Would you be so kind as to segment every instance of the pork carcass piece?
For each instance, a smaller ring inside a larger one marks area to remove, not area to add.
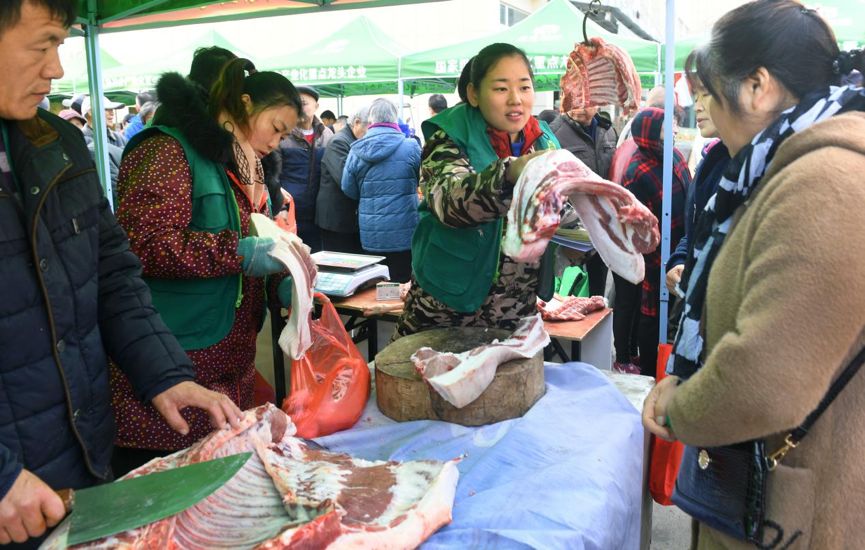
[[[439,352],[427,347],[420,348],[410,357],[418,374],[437,392],[447,401],[458,408],[464,407],[479,397],[493,381],[498,366],[511,360],[522,358],[531,358],[545,347],[550,341],[549,336],[544,328],[542,317],[538,314],[521,320],[512,336],[500,342],[496,340],[489,344],[483,345],[461,353]]]
[[[540,258],[559,225],[561,209],[568,198],[587,230],[593,245],[603,260],[615,273],[636,285],[644,279],[645,269],[642,254],[648,254],[656,248],[660,240],[657,220],[650,210],[636,199],[632,193],[623,187],[600,177],[567,150],[555,150],[534,158],[527,163],[514,188],[512,202],[507,214],[507,226],[502,252],[519,262],[534,262]]]
[[[268,217],[258,213],[252,213],[250,221],[254,234],[275,240],[275,247],[269,254],[286,266],[293,279],[291,309],[288,321],[278,340],[281,349],[293,359],[301,358],[312,344],[310,317],[314,305],[313,292],[317,275],[317,266],[310,253],[310,248],[303,243],[298,236],[282,229]]]
[[[355,459],[345,454],[314,450],[303,440],[293,437],[294,427],[289,417],[272,405],[268,404],[245,412],[240,429],[226,429],[215,431],[192,447],[165,459],[157,459],[133,472],[130,476],[248,451],[254,454],[235,476],[214,493],[186,511],[137,529],[75,547],[91,549],[125,548],[132,549],[266,549],[309,548],[321,549],[356,548],[415,548],[439,528],[449,522],[458,476],[456,461],[441,462],[435,461],[386,462]]]
[[[570,296],[563,297],[557,295],[548,302],[538,299],[538,309],[542,317],[546,321],[576,321],[583,320],[589,313],[603,309],[608,306],[603,296],[582,297]]]
[[[591,38],[588,44],[583,42],[577,44],[569,56],[566,71],[559,82],[562,93],[561,112],[573,115],[588,107],[600,107],[612,104],[620,105],[626,115],[639,109],[642,90],[640,80],[630,56],[620,48],[599,38]]]

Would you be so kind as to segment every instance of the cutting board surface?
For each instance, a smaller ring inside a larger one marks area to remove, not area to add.
[[[499,366],[493,381],[480,397],[460,410],[445,401],[419,377],[410,358],[417,349],[427,346],[438,351],[460,353],[490,342],[494,339],[504,340],[511,335],[508,330],[469,327],[430,330],[403,337],[384,348],[375,358],[377,404],[382,413],[398,422],[424,419],[443,420],[468,426],[479,426],[522,416],[544,394],[545,388],[543,373],[543,350],[533,358],[512,360]]]

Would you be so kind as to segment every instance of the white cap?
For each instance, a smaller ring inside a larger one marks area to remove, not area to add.
[[[125,104],[118,102],[113,102],[106,97],[102,96],[104,109],[118,109],[125,106]],[[90,97],[88,96],[83,99],[81,107],[81,113],[85,115],[91,112],[91,104]]]

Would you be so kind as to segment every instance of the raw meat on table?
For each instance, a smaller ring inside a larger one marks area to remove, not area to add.
[[[538,298],[538,309],[545,321],[578,321],[584,319],[589,313],[603,309],[607,306],[606,300],[601,296],[584,297],[570,296],[563,297],[556,294],[548,303]]]
[[[416,547],[450,520],[458,473],[455,461],[366,461],[344,454],[315,449],[294,436],[294,427],[289,417],[272,405],[268,404],[245,412],[240,429],[218,429],[190,448],[165,458],[157,459],[128,474],[132,476],[252,450],[253,455],[235,476],[210,496],[183,512],[140,528],[75,547],[91,549],[123,548],[134,549],[231,549],[345,548],[406,549]],[[62,525],[46,543],[48,548],[63,548]]]
[[[531,358],[545,347],[550,341],[539,314],[521,320],[511,337],[501,342],[494,340],[490,343],[461,353],[439,352],[427,347],[422,347],[410,357],[419,375],[446,400],[457,408],[464,407],[479,397],[493,381],[498,366],[508,361],[520,358]]]
[[[641,282],[646,272],[642,255],[652,252],[660,242],[657,219],[648,208],[637,200],[632,193],[623,187],[600,177],[567,150],[555,150],[534,158],[527,163],[514,188],[512,202],[507,214],[507,227],[503,245],[503,252],[519,262],[533,262],[540,258],[560,223],[560,213],[566,200],[570,201],[588,232],[593,245],[603,260],[613,271],[634,284]]]
[[[580,42],[570,54],[566,70],[560,81],[562,95],[561,112],[574,115],[587,107],[600,107],[616,104],[622,107],[625,115],[638,110],[642,91],[640,80],[631,58],[624,50],[599,38],[591,38],[588,44]]]
[[[253,213],[250,219],[256,235],[272,238],[276,244],[270,255],[285,265],[293,278],[291,311],[287,322],[279,338],[278,343],[285,353],[294,359],[301,358],[312,344],[310,325],[310,316],[314,306],[313,291],[317,275],[317,266],[310,253],[310,248],[304,244],[297,235],[285,231],[269,218],[261,214]]]

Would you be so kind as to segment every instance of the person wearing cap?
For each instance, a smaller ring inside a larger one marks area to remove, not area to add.
[[[58,114],[59,117],[69,122],[81,130],[85,126],[87,122],[85,118],[72,108],[68,108],[60,111]]]
[[[80,115],[81,113],[81,106],[84,99],[87,95],[86,93],[78,94],[71,98],[67,98],[62,100],[62,104],[64,108],[71,109]]]
[[[136,114],[132,115],[127,125],[124,129],[124,138],[128,141],[135,135],[145,128],[146,123],[142,112],[145,105],[152,105],[156,98],[154,93],[150,92],[141,92],[136,95],[135,105],[136,109]]]
[[[66,514],[56,490],[64,487],[78,489],[112,480],[110,461],[115,430],[108,373],[108,357],[130,378],[139,399],[152,403],[177,431],[189,431],[180,411],[189,407],[204,407],[217,427],[229,421],[237,427],[241,411],[225,396],[195,384],[192,363],[151,304],[151,293],[141,277],[141,265],[115,219],[85,147],[81,132],[54,114],[36,107],[51,88],[51,81],[63,75],[58,51],[76,18],[76,0],[2,0],[0,8],[0,129],[0,339],[0,544],[19,543],[12,548],[36,548],[40,538]]]
[[[321,163],[325,150],[334,134],[315,115],[318,106],[319,94],[314,88],[306,86],[297,86],[302,101],[303,114],[298,124],[287,137],[282,140],[279,147],[282,157],[282,166],[280,174],[280,184],[293,198],[296,210],[297,230],[298,236],[315,252],[322,249],[320,232],[315,220],[316,204],[320,181]]]
[[[126,144],[126,138],[120,133],[115,131],[113,128],[115,121],[115,110],[124,107],[124,103],[113,102],[104,96],[102,98],[105,116],[108,143],[122,149]],[[83,100],[81,106],[82,114],[88,122],[82,130],[86,142],[90,145],[94,142],[94,135],[92,115],[92,104],[90,96],[86,96]]]

